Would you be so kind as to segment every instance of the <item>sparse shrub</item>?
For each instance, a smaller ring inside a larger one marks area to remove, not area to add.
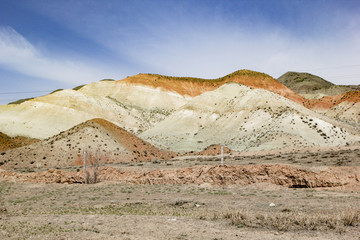
[[[86,85],[80,85],[78,86],[73,88],[73,90],[78,90],[85,86]]]
[[[160,160],[156,159],[155,159],[151,162],[154,164],[160,164],[161,163]]]

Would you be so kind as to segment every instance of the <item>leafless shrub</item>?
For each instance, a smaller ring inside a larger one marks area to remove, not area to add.
[[[85,174],[85,178],[84,180],[85,184],[95,184],[99,182],[99,169],[102,162],[102,157],[99,151],[94,152],[96,153],[90,153],[92,152],[87,153],[86,161]]]

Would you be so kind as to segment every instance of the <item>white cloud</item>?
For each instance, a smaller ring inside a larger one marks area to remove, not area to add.
[[[86,82],[96,81],[109,76],[114,76],[114,72],[104,67],[99,67],[90,62],[59,58],[55,56],[47,56],[28,41],[11,27],[0,27],[0,66],[20,73],[26,75],[65,83],[76,84],[80,84]]]

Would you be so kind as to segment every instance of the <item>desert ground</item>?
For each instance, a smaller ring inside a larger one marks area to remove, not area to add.
[[[0,239],[7,239],[359,239],[360,233],[360,146],[355,146],[336,148],[316,148],[306,150],[249,152],[240,154],[228,153],[224,158],[225,166],[220,166],[220,156],[214,153],[207,156],[183,156],[168,160],[156,160],[148,162],[133,162],[105,164],[98,169],[98,184],[83,184],[84,172],[81,166],[49,170],[39,169],[29,172],[16,172],[5,170],[0,171]],[[235,178],[240,172],[230,176],[231,171],[225,171],[239,168],[243,173],[243,178]],[[306,181],[304,185],[292,184],[291,176]],[[266,172],[264,178],[259,178],[259,170]],[[228,174],[228,179],[217,179]],[[57,174],[58,178],[50,177]],[[319,173],[311,176],[312,172]],[[59,177],[66,180],[59,181]],[[88,166],[89,171],[94,169]],[[329,178],[324,181],[324,176]]]

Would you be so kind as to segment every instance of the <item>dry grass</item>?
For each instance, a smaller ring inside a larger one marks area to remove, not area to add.
[[[357,192],[348,191],[344,192],[328,190],[289,189],[281,188],[268,189],[269,185],[250,186],[214,187],[206,187],[191,185],[168,185],[164,184],[144,185],[109,183],[69,185],[57,184],[37,184],[0,182],[0,218],[4,220],[0,224],[0,239],[58,239],[62,238],[67,239],[119,239],[112,236],[118,236],[122,232],[129,232],[129,239],[174,239],[186,231],[189,239],[214,239],[215,233],[214,226],[221,226],[217,237],[225,239],[233,239],[237,233],[241,239],[269,239],[264,235],[279,231],[284,240],[302,233],[308,236],[322,236],[316,239],[358,239],[360,220],[360,209],[358,205],[360,197]],[[116,222],[129,220],[135,220],[120,229]],[[159,228],[159,232],[150,233],[145,229]],[[200,237],[199,229],[206,231],[208,235]],[[276,207],[269,207],[270,202],[276,203]],[[134,231],[134,225],[139,227]],[[166,238],[163,233],[168,234]]]
[[[113,215],[132,215],[155,216],[189,217],[204,220],[211,220],[230,219],[232,225],[239,227],[237,228],[247,227],[261,229],[272,229],[285,232],[290,231],[324,231],[333,230],[340,234],[345,232],[347,227],[355,227],[360,225],[360,209],[348,209],[341,212],[302,212],[285,209],[281,212],[258,212],[243,210],[237,211],[233,211],[223,208],[215,209],[210,210],[202,207],[196,208],[197,202],[192,202],[186,203],[182,205],[177,202],[172,205],[158,205],[139,202],[133,203],[126,203],[118,205],[108,205],[97,208],[92,207],[80,208],[70,208],[65,211],[59,211],[55,214],[84,214]]]
[[[241,227],[245,226],[255,228],[269,228],[281,231],[302,230],[310,230],[314,231],[321,230],[334,230],[342,234],[345,230],[345,227],[352,226],[359,226],[360,222],[360,209],[348,209],[339,213],[325,212],[303,213],[298,211],[294,212],[285,208],[281,213],[259,213],[255,214],[251,212],[242,210],[240,211],[227,213],[224,217],[230,219],[232,224]]]

